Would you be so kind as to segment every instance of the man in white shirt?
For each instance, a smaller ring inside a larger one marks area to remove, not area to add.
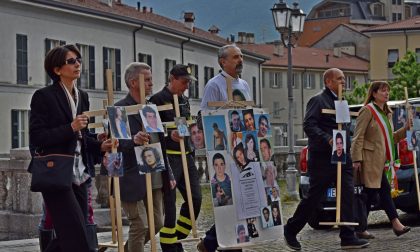
[[[224,46],[219,49],[218,56],[218,61],[222,71],[207,82],[205,86],[204,92],[201,103],[200,108],[202,110],[208,110],[208,105],[207,107],[208,102],[221,101],[227,101],[228,99],[226,80],[226,78],[232,78],[232,91],[235,95],[236,99],[235,100],[239,99],[240,96],[242,100],[251,100],[249,84],[244,80],[240,78],[243,68],[243,56],[241,50],[237,46],[233,44],[229,44]]]

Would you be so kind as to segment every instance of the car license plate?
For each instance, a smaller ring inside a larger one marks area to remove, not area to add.
[[[332,199],[331,200],[336,198],[336,188],[328,188],[327,193],[327,198],[328,200]]]

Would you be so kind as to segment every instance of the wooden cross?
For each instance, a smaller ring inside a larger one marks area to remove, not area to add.
[[[325,225],[332,226],[330,225],[345,226],[357,226],[360,224],[353,222],[343,222],[340,220],[341,210],[341,178],[342,176],[341,161],[338,161],[337,166],[337,172],[336,193],[336,221],[334,222],[322,222],[318,223],[321,225]],[[331,114],[336,114],[336,110],[322,109],[322,113]],[[342,102],[342,87],[343,86],[339,85],[338,96],[338,100]],[[342,130],[342,126],[341,123],[338,123],[338,130]],[[351,112],[350,115],[356,116],[359,114]]]
[[[413,153],[414,168],[413,166],[414,171],[414,175],[416,184],[416,188],[418,204],[419,209],[420,211],[420,195],[419,182],[418,173],[416,151],[413,145],[412,155]],[[410,104],[408,102],[408,92],[407,87],[403,88],[405,89],[406,107],[407,117],[407,122],[411,122],[413,118],[411,118],[410,108]],[[410,126],[410,131],[411,129],[411,123]],[[406,140],[409,141],[409,139]]]

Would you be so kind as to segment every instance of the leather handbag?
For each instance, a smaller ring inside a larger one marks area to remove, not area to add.
[[[43,156],[34,156],[32,159],[30,170],[32,174],[31,185],[31,191],[36,192],[45,192],[63,190],[68,190],[72,188],[73,172],[74,160],[74,156],[70,155],[60,154],[50,154]]]

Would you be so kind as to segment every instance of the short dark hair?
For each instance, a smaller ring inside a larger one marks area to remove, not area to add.
[[[142,112],[145,117],[147,116],[147,113],[152,113],[156,115],[156,111],[150,106],[145,106],[144,108],[143,106]]]
[[[144,155],[146,151],[152,151],[153,154],[155,158],[156,162],[156,164],[159,164],[161,160],[159,153],[155,148],[149,147],[145,147],[142,152],[141,155],[144,166],[145,165],[147,164],[145,159]]]
[[[231,113],[231,117],[233,115],[238,115],[239,117],[239,113],[235,110],[234,109]]]
[[[337,142],[337,139],[341,139],[343,142],[343,135],[339,132],[337,132],[336,136],[335,140],[336,139]]]
[[[75,45],[69,44],[70,45],[65,45],[56,47],[50,50],[47,54],[44,61],[44,66],[45,70],[51,79],[55,82],[56,82],[60,80],[60,76],[55,73],[54,70],[57,66],[59,68],[66,64],[66,57],[69,51],[75,53],[78,58],[81,58],[81,55],[78,49]]]
[[[245,231],[245,228],[243,224],[238,224],[237,230],[237,234],[238,236],[241,231]]]
[[[264,115],[262,115],[259,117],[258,124],[260,124],[262,120],[265,120],[268,124],[268,120],[266,116]]]
[[[267,140],[269,139],[264,138],[260,140],[260,146],[262,142],[263,143],[266,143],[271,150],[271,145],[269,141]]]
[[[214,166],[214,163],[217,158],[218,159],[222,159],[225,164],[225,159],[223,155],[220,153],[216,153],[213,157],[212,162]]]

